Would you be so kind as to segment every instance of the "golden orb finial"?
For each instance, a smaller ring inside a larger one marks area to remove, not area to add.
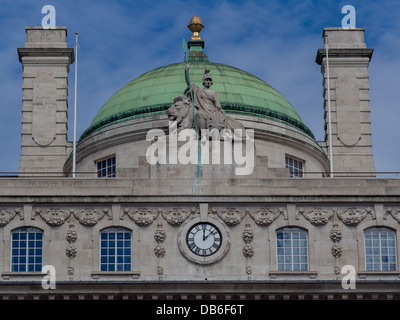
[[[189,25],[186,27],[190,28],[188,29],[193,32],[193,37],[192,35],[191,40],[201,40],[201,38],[199,35],[199,33],[204,27],[202,23],[201,19],[198,15],[194,15],[190,20]]]

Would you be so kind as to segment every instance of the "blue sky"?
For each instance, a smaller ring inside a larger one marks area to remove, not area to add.
[[[22,67],[18,60],[17,48],[25,45],[25,26],[40,26],[43,15],[40,10],[48,3],[56,8],[56,26],[68,26],[68,46],[73,48],[75,31],[79,31],[78,110],[77,137],[87,128],[98,111],[111,95],[128,82],[143,73],[158,67],[183,60],[182,38],[188,39],[192,35],[186,27],[193,14],[199,14],[205,27],[200,34],[205,41],[205,51],[211,61],[231,65],[249,72],[264,80],[280,92],[294,107],[304,122],[313,132],[317,140],[323,140],[322,77],[319,66],[315,62],[316,51],[323,46],[322,33],[324,27],[340,27],[343,16],[340,9],[348,3],[356,8],[356,27],[366,27],[365,40],[368,47],[375,49],[370,66],[370,89],[373,149],[377,172],[400,171],[400,127],[399,123],[400,115],[400,47],[400,0],[331,1],[257,0],[226,1],[158,0],[150,1],[68,0],[0,0],[0,151],[0,172],[17,172],[19,163],[22,95]],[[74,83],[74,67],[72,64],[69,76],[69,141],[73,138],[72,132]]]

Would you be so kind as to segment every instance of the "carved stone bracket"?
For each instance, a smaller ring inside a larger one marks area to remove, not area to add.
[[[102,209],[86,208],[88,209],[77,210],[79,211],[73,211],[74,216],[82,225],[87,226],[92,226],[98,223],[98,221],[102,219],[106,214],[111,221],[112,217],[110,210],[106,208]]]
[[[272,208],[262,207],[264,208],[248,210],[250,215],[258,225],[265,226],[267,226],[271,224],[274,220],[278,218],[279,215],[283,214],[285,218],[287,218],[287,214],[283,208],[277,208],[279,209]]]
[[[223,221],[229,226],[234,226],[239,224],[248,211],[248,209],[243,210],[234,208],[226,208],[222,209],[216,208],[210,206],[208,212],[210,214],[215,214]]]
[[[307,210],[303,208],[300,208],[298,212],[304,216],[309,222],[315,226],[319,226],[327,224],[330,218],[331,219],[332,218],[335,212],[335,210],[324,209],[320,208],[316,208]]]
[[[140,208],[131,209],[125,208],[122,213],[120,217],[122,219],[125,214],[139,226],[144,227],[149,225],[157,218],[160,209]]]
[[[32,218],[33,220],[38,214],[48,225],[53,226],[59,226],[63,224],[68,219],[72,212],[72,210],[68,209],[62,209],[56,208],[44,209],[36,208],[34,214]]]
[[[21,220],[25,219],[24,218],[23,214],[21,211],[21,209],[8,209],[0,208],[0,227],[2,227],[8,224],[17,214],[19,215]]]
[[[339,218],[345,225],[350,226],[355,226],[361,222],[366,216],[368,214],[372,214],[372,209],[370,208],[363,209],[351,208],[346,208],[348,209],[341,210],[337,210],[337,214]]]

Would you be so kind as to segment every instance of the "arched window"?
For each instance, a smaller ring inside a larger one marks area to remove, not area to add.
[[[365,244],[366,271],[391,271],[396,270],[396,234],[393,230],[386,228],[378,228],[375,227],[364,230]]]
[[[298,228],[292,227],[286,227],[276,231],[277,239],[277,266],[279,271],[308,271],[308,234],[306,230]]]
[[[15,229],[11,234],[12,239],[11,244],[11,272],[32,272],[36,271],[41,272],[42,267],[43,247],[43,231],[39,229],[35,228],[23,227],[24,228]]]
[[[132,266],[131,257],[131,231],[127,229],[123,228],[108,228],[101,231],[100,238],[100,271],[131,271],[131,264]]]

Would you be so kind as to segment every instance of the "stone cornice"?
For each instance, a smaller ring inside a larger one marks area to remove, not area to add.
[[[42,290],[41,281],[28,281],[23,283],[10,281],[0,283],[0,296],[4,298],[21,300],[28,299],[97,299],[101,300],[114,299],[140,300],[147,299],[159,300],[184,299],[208,300],[213,299],[223,300],[228,299],[241,300],[250,299],[254,300],[275,299],[326,299],[330,300],[347,298],[356,299],[363,299],[367,297],[375,299],[392,299],[399,296],[400,281],[372,281],[358,280],[355,290],[343,290],[340,280],[299,280],[287,281],[283,280],[259,281],[137,281],[111,281],[87,282],[81,281],[57,282],[56,289],[52,290]]]
[[[74,49],[72,48],[18,48],[18,54],[19,60],[22,64],[22,59],[27,57],[32,58],[44,57],[48,58],[61,57],[68,57],[69,61],[68,63],[71,64],[74,62]],[[47,63],[46,61],[42,61],[43,63]]]
[[[370,60],[371,60],[374,49],[366,48],[345,48],[341,49],[331,48],[333,49],[329,49],[329,57],[332,58],[361,58],[366,57]],[[318,49],[315,61],[317,64],[321,65],[323,60],[326,56],[326,52],[325,49]]]

